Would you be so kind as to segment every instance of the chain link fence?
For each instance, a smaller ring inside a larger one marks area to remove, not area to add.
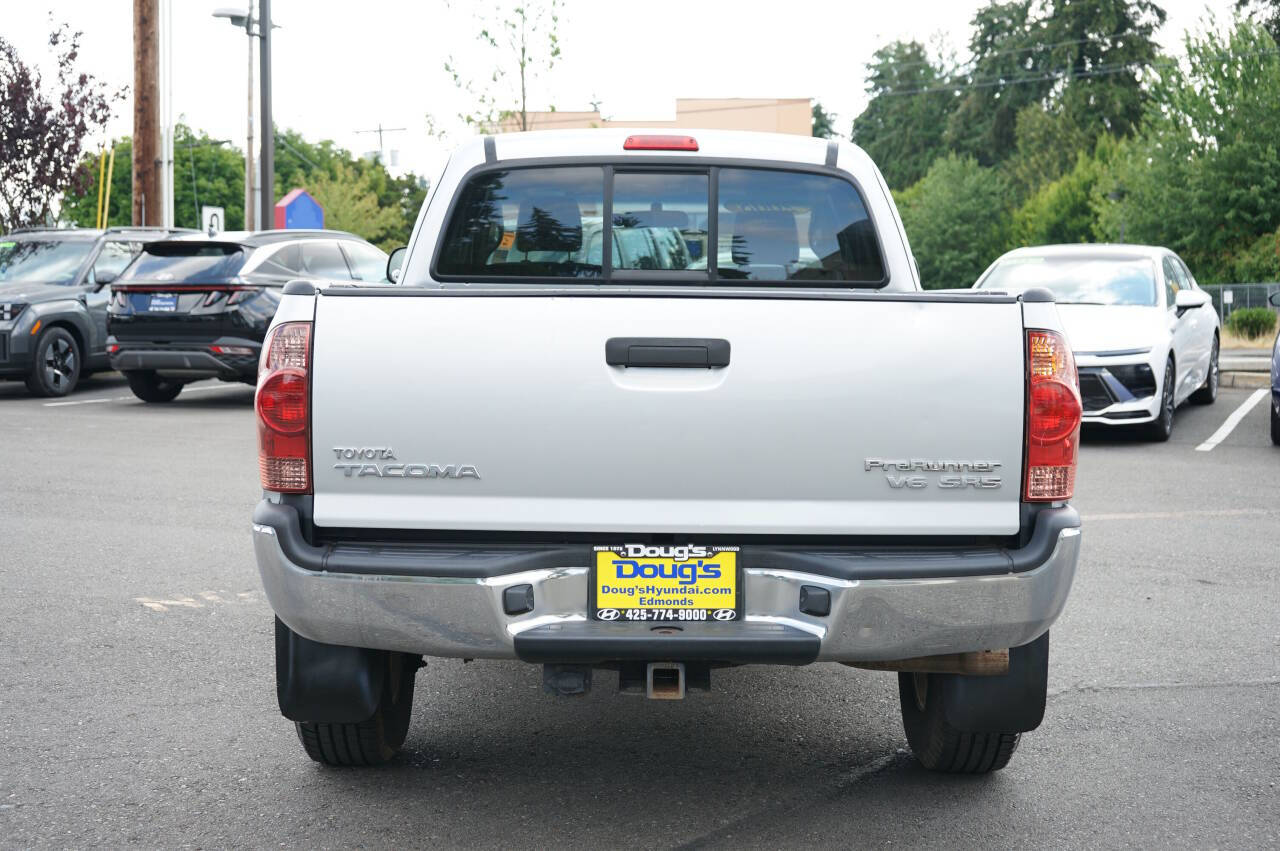
[[[1268,301],[1270,295],[1280,290],[1280,283],[1247,283],[1243,284],[1218,284],[1200,285],[1212,298],[1214,307],[1223,323],[1233,310],[1250,307],[1267,307],[1275,309]]]

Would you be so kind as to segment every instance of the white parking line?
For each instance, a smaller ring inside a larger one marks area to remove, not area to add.
[[[103,403],[118,401],[125,401],[136,400],[136,396],[130,395],[95,398],[42,403],[44,407],[51,407],[81,405]],[[227,383],[194,387],[184,387],[183,394],[187,394],[215,390],[221,390],[233,388],[244,389],[250,385]]]
[[[1180,519],[1198,517],[1264,516],[1280,513],[1280,509],[1240,508],[1242,509],[1206,509],[1179,511],[1082,514],[1081,519],[1086,522],[1166,519]]]
[[[1228,417],[1219,429],[1205,441],[1196,447],[1196,451],[1210,451],[1218,445],[1236,428],[1239,423],[1249,412],[1255,406],[1270,392],[1267,388],[1260,388],[1252,394],[1234,411]]]
[[[122,397],[107,397],[102,398],[78,400],[55,402],[43,403],[43,407],[52,407],[102,403],[109,402]]]

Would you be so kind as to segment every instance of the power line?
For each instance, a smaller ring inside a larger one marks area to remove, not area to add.
[[[1008,78],[981,78],[977,80],[931,87],[902,90],[887,89],[876,93],[876,96],[903,96],[944,92],[955,93],[965,90],[1011,86],[1039,82],[1080,79],[1112,75],[1131,70],[1144,69],[1156,70],[1177,67],[1181,64],[1177,60],[1162,62],[1138,61],[1098,67],[1087,71],[1076,72],[1069,69],[1037,75]],[[1240,59],[1250,57],[1280,55],[1280,49],[1266,49],[1239,53],[1224,52],[1211,57],[1215,61],[1221,59]]]
[[[1051,50],[1059,47],[1079,45],[1100,42],[1118,41],[1136,36],[1146,36],[1142,33],[1135,30],[1123,33],[1063,41],[1051,43],[1030,45],[1026,47],[988,52],[963,63],[956,67],[962,67],[975,64],[979,61],[997,57],[1012,55],[1040,50]],[[895,69],[925,65],[937,67],[933,60],[913,60],[895,63],[890,63],[887,67]]]

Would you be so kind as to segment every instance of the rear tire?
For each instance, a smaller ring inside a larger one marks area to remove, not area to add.
[[[126,371],[124,374],[131,390],[138,399],[150,403],[163,403],[172,401],[180,394],[183,383],[163,378],[153,371],[144,371]]]
[[[316,762],[335,767],[371,766],[386,763],[398,753],[406,737],[411,716],[413,691],[419,657],[401,653],[388,653],[388,666],[377,710],[367,721],[351,723],[295,722],[299,739],[308,756]]]
[[[899,688],[903,723],[908,742],[915,757],[926,769],[943,773],[984,774],[1002,769],[1008,764],[1020,740],[1020,732],[991,732],[977,733],[961,731],[947,722],[942,689],[928,686],[937,682],[938,674],[899,673]]]
[[[1272,399],[1271,406],[1270,429],[1271,439],[1274,445],[1280,446],[1280,410],[1277,409],[1277,403]]]
[[[29,392],[37,397],[62,397],[68,395],[76,386],[80,378],[82,365],[80,348],[74,336],[65,328],[58,326],[49,326],[38,337],[33,353],[33,361],[25,382]]]
[[[1171,436],[1173,425],[1174,401],[1174,385],[1176,372],[1173,357],[1167,360],[1165,368],[1160,407],[1156,419],[1143,427],[1146,437],[1153,442],[1167,442]]]
[[[1205,405],[1213,404],[1217,398],[1220,380],[1219,363],[1219,340],[1215,334],[1212,349],[1208,374],[1203,385],[1190,396],[1190,401],[1196,404]]]

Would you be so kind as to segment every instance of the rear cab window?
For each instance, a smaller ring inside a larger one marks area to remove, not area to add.
[[[634,165],[624,162],[604,166],[554,165],[486,169],[467,180],[457,194],[434,259],[434,276],[441,281],[602,283],[879,288],[888,282],[884,257],[864,199],[854,183],[834,174],[781,169],[696,165]]]

